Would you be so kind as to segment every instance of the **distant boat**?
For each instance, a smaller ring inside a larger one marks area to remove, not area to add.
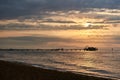
[[[87,47],[83,49],[86,51],[97,51],[99,49],[95,47]]]

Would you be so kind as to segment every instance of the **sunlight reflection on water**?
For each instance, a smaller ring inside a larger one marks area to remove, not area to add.
[[[13,51],[14,52],[0,52],[0,59],[7,60],[18,61],[28,63],[35,65],[36,65],[40,66],[39,65],[48,67],[49,69],[49,67],[53,69],[55,68],[68,71],[80,72],[94,74],[94,75],[98,75],[107,76],[116,77],[120,78],[119,76],[120,72],[120,65],[117,64],[120,64],[120,52],[113,53],[107,52],[102,52],[98,51],[92,52],[87,51],[87,52],[82,51],[80,52],[69,52],[65,53],[59,52],[43,52],[45,53],[39,52],[23,52],[25,51],[19,52],[21,51],[17,52]]]

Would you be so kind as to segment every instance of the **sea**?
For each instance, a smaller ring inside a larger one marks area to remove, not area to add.
[[[72,50],[64,51],[45,51],[46,50],[42,51],[36,50],[24,51],[26,50],[20,51],[9,51],[5,50],[7,51],[0,51],[0,60],[11,61],[26,63],[31,65],[35,67],[38,67],[48,69],[56,70],[65,72],[68,71],[72,72],[76,74],[82,74],[96,76],[103,77],[107,77],[117,79],[119,80],[120,78],[120,50],[113,51],[111,50],[106,50],[90,51],[76,50],[70,51]]]

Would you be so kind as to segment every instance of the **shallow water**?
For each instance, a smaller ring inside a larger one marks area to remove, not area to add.
[[[77,73],[83,73],[92,75],[97,76],[107,77],[116,78],[120,79],[120,51],[113,51],[115,52],[107,51],[92,51],[94,52],[86,51],[77,51],[69,52],[51,51],[19,51],[0,51],[0,59],[3,60],[12,61],[16,61],[23,62],[31,64],[36,67],[40,67],[50,69],[55,69],[63,71],[71,71]]]

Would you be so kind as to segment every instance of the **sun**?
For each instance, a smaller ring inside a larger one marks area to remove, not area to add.
[[[86,22],[85,24],[84,22],[84,27],[90,27],[91,25],[91,23]]]

